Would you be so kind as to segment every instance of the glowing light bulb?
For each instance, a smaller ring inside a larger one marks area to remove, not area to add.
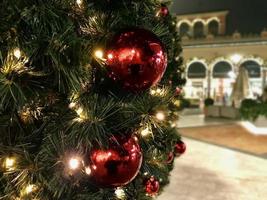
[[[73,102],[69,104],[69,108],[72,109],[76,106],[76,103]]]
[[[81,0],[76,0],[77,5],[80,7],[82,5],[83,1]]]
[[[81,116],[83,112],[83,108],[81,107],[79,107],[76,111],[76,113],[80,116]]]
[[[119,188],[115,190],[116,197],[121,200],[124,200],[126,196],[125,193],[125,191],[121,188]]]
[[[85,173],[88,175],[92,174],[91,173],[91,168],[90,167],[86,167],[85,169]]]
[[[166,120],[165,119],[165,114],[164,113],[160,111],[161,112],[156,113],[156,118],[160,121]]]
[[[237,64],[241,61],[242,57],[240,54],[235,54],[230,57],[230,58],[233,63],[234,61],[234,64]]]
[[[32,184],[28,185],[25,189],[25,193],[28,194],[32,193],[33,192],[37,189],[37,186]]]
[[[103,51],[99,49],[100,50],[96,50],[95,53],[94,53],[97,58],[102,59],[104,55],[104,52]]]
[[[155,95],[156,94],[156,90],[152,89],[151,88],[150,93],[151,95]]]
[[[150,135],[151,135],[152,132],[149,128],[149,127],[146,128],[141,131],[141,133],[142,137],[146,137]]]
[[[16,161],[15,158],[9,157],[10,158],[6,158],[4,162],[4,166],[8,171],[13,170],[14,170]]]
[[[14,53],[13,51],[15,57],[18,59],[21,57],[21,52],[19,48],[14,49]]]
[[[75,170],[79,168],[80,166],[80,159],[76,158],[72,158],[70,159],[68,165],[69,163],[69,167],[71,170]]]

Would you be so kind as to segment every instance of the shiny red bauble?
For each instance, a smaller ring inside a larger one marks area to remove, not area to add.
[[[166,5],[162,5],[159,12],[160,16],[165,17],[169,15],[169,10],[167,6]]]
[[[109,72],[109,76],[114,80],[120,82],[125,89],[135,92],[143,91],[158,83],[161,79],[166,69],[167,65],[167,56],[162,43],[156,35],[150,31],[144,29],[138,28],[132,28],[123,31],[115,35],[112,39],[107,48],[107,65]]]
[[[174,151],[175,156],[179,156],[185,153],[186,149],[186,145],[183,141],[179,141],[175,144]]]
[[[154,177],[150,177],[149,179],[145,181],[145,190],[147,194],[147,195],[152,196],[158,195],[156,194],[158,193],[160,188],[160,184],[158,180],[157,181]]]
[[[181,88],[177,87],[175,90],[175,95],[178,96],[181,94],[182,90]]]
[[[166,163],[169,164],[171,164],[173,162],[174,158],[174,153],[172,152],[170,152],[167,157]]]
[[[125,185],[131,182],[137,175],[140,169],[142,162],[143,157],[138,141],[137,137],[133,136],[118,136],[110,139],[109,149],[105,150],[98,149],[94,150],[90,153],[90,157],[91,165],[90,164],[91,173],[90,175],[93,182],[97,185],[101,187],[120,187]]]

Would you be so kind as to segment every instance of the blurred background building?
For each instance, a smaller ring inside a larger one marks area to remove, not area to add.
[[[242,66],[247,70],[249,77],[250,92],[249,97],[255,99],[260,97],[266,85],[267,63],[267,4],[262,1],[256,0],[252,2],[251,0],[223,1],[216,1],[216,5],[212,0],[200,0],[189,1],[182,0],[177,2],[173,7],[174,11],[177,15],[178,22],[177,27],[182,38],[184,63],[186,68],[186,73],[187,83],[184,89],[185,93],[185,98],[190,99],[197,104],[203,102],[206,98],[210,97],[214,99],[216,104],[231,104],[231,96],[234,84],[240,70],[238,69]]]

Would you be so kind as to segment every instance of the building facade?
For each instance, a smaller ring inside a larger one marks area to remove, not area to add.
[[[213,98],[217,104],[226,104],[231,103],[230,97],[232,92],[233,86],[241,66],[247,69],[250,84],[251,98],[257,98],[262,95],[263,90],[266,86],[267,54],[267,30],[263,27],[261,33],[255,34],[242,34],[237,31],[231,34],[227,34],[227,16],[230,11],[221,11],[217,12],[213,12],[179,15],[177,17],[178,22],[177,27],[182,38],[184,63],[186,68],[186,74],[187,82],[185,88],[185,98],[191,99],[202,100],[209,97]]]

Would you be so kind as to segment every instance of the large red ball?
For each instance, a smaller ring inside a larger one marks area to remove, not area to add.
[[[146,193],[151,196],[152,196],[156,195],[159,191],[160,187],[159,181],[154,178],[155,177],[150,177],[145,183],[145,187]]]
[[[142,162],[143,156],[139,145],[138,140],[135,136],[131,137],[124,137],[120,137],[112,138],[110,144],[109,150],[100,150],[102,149],[93,150],[90,155],[91,164],[90,169],[91,167],[91,177],[94,183],[102,187],[120,187],[125,185],[131,182],[137,175],[140,169]]]
[[[136,28],[132,28],[123,31],[115,35],[111,41],[107,48],[107,63],[109,71],[109,76],[113,79],[120,82],[125,89],[136,92],[145,90],[158,83],[161,79],[166,69],[167,65],[167,56],[162,43],[156,35],[150,31],[144,29]]]

